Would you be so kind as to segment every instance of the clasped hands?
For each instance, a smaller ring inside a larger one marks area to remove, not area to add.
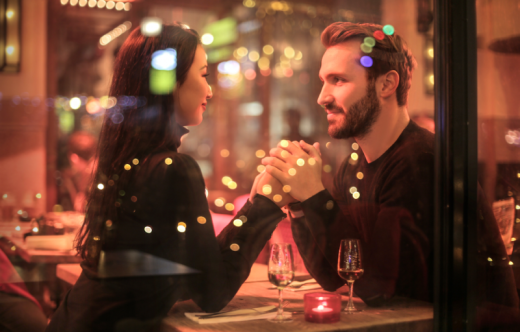
[[[251,203],[253,198],[257,193],[267,197],[281,207],[295,201],[304,201],[324,189],[321,179],[322,160],[318,142],[311,145],[304,142],[282,140],[277,147],[270,150],[270,156],[262,159],[262,164],[266,167],[264,171],[257,176],[253,185],[250,196]]]

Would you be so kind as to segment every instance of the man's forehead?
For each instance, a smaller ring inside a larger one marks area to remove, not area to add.
[[[345,71],[351,71],[355,69],[352,67],[360,67],[359,60],[361,56],[360,51],[360,46],[361,42],[356,40],[352,40],[332,46],[327,48],[322,58],[321,71],[331,71],[329,70],[338,71],[338,70]]]

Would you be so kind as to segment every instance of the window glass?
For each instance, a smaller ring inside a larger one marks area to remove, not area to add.
[[[278,306],[278,293],[271,283],[284,289],[282,305],[294,319],[334,320],[336,308],[322,303],[303,316],[305,292],[331,292],[340,294],[344,310],[353,288],[355,312],[367,327],[374,324],[371,313],[378,313],[378,325],[404,324],[417,331],[433,328],[433,227],[434,147],[433,4],[429,0],[311,1],[303,1],[183,2],[182,6],[164,1],[136,1],[68,0],[27,3],[0,0],[0,12],[6,28],[0,32],[0,48],[6,50],[0,60],[0,148],[1,264],[10,274],[0,276],[0,307],[21,297],[28,308],[21,309],[23,320],[41,330],[50,317],[49,331],[91,329],[126,331],[162,327],[172,331],[188,325],[198,317],[183,314]],[[520,169],[513,171],[516,131],[507,93],[515,95],[511,85],[490,84],[504,74],[513,82],[514,55],[502,55],[485,47],[479,51],[496,67],[482,66],[491,80],[479,96],[486,105],[480,128],[506,137],[504,144],[479,136],[481,151],[497,151],[496,157],[480,158],[488,174],[480,183],[501,204],[517,194],[507,181],[500,188],[497,174],[510,174],[514,182]],[[283,264],[272,243],[291,243],[293,257]],[[485,43],[515,35],[505,25],[495,37],[482,32]],[[295,285],[310,278],[309,285]]]
[[[496,218],[497,224],[488,224],[478,229],[479,245],[479,253],[478,261],[480,280],[486,279],[488,292],[485,298],[481,290],[478,294],[478,323],[482,325],[499,326],[518,326],[518,303],[517,292],[520,278],[517,239],[520,235],[518,210],[520,169],[519,165],[518,136],[519,131],[517,93],[520,82],[520,54],[519,44],[520,26],[516,19],[520,6],[516,1],[477,1],[477,46],[478,110],[478,147],[479,181],[484,193],[486,203],[492,207],[493,216]],[[482,255],[482,246],[488,240],[488,246],[486,255]],[[501,239],[495,246],[489,244],[492,238]],[[502,279],[501,283],[494,282],[498,277]],[[484,211],[484,221],[488,217]]]

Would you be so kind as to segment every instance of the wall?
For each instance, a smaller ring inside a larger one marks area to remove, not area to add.
[[[417,31],[417,0],[383,0],[381,4],[382,20],[383,25],[389,24],[395,27],[395,33],[402,37],[406,41],[408,46],[415,58],[418,65],[413,74],[412,86],[409,93],[408,108],[410,116],[419,115],[427,115],[433,118],[434,108],[434,96],[425,93],[424,78],[425,48],[425,36]]]
[[[2,204],[12,204],[15,209],[24,208],[33,208],[36,214],[44,213],[45,209],[45,181],[46,159],[45,141],[46,125],[46,109],[45,105],[46,89],[47,0],[24,0],[22,4],[21,45],[21,68],[19,73],[11,74],[0,73],[0,90],[1,94],[0,107],[0,196],[9,193],[8,200],[3,200]],[[37,198],[37,194],[41,194],[41,198]]]

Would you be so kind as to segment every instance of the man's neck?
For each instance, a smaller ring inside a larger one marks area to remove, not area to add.
[[[367,162],[370,163],[378,159],[383,154],[394,144],[408,124],[410,120],[407,110],[405,106],[399,107],[397,105],[388,109],[382,109],[378,118],[372,126],[370,133],[361,139],[355,138],[356,142],[359,144],[363,151]]]

